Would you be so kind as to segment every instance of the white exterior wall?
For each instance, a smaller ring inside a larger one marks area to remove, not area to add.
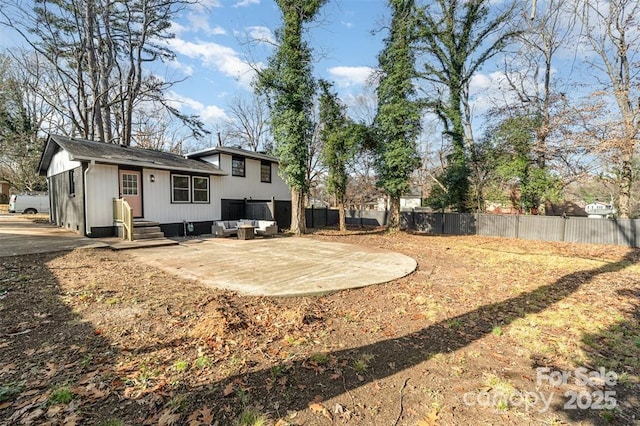
[[[148,169],[144,169],[142,178],[143,190],[143,214],[145,219],[159,222],[160,223],[176,223],[184,221],[210,221],[220,219],[221,215],[220,197],[216,190],[217,176],[210,176],[210,204],[188,203],[171,203],[171,183],[170,179],[171,173],[168,171]],[[150,181],[150,174],[154,174],[155,182]]]
[[[69,153],[65,150],[60,150],[55,154],[53,156],[51,162],[47,171],[47,178],[73,169],[81,166],[81,163],[78,161],[74,161],[70,160]]]
[[[271,162],[271,183],[265,183],[261,182],[260,173],[260,160],[245,158],[245,177],[232,176],[232,156],[227,154],[220,154],[220,168],[229,174],[226,176],[215,177],[220,189],[219,198],[226,199],[238,199],[251,198],[257,200],[269,200],[274,197],[277,200],[291,200],[291,190],[279,175],[278,164]]]
[[[90,232],[91,227],[104,227],[113,226],[113,199],[119,197],[119,186],[118,167],[115,165],[106,165],[97,164],[93,165],[89,165],[85,174],[86,180],[85,194],[86,200],[86,224],[87,232]]]

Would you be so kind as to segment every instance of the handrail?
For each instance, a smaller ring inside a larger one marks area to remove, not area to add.
[[[133,241],[133,209],[124,198],[120,199],[113,198],[113,209],[114,221],[123,223],[123,238],[129,241]]]

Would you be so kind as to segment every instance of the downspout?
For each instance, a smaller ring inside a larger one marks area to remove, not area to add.
[[[83,216],[85,225],[85,229],[84,236],[90,236],[90,228],[89,223],[87,219],[87,180],[87,176],[92,169],[95,165],[95,160],[91,160],[88,166],[84,171],[83,178],[83,200],[84,198],[83,207]]]

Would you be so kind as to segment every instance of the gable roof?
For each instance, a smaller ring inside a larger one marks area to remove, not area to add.
[[[39,175],[45,175],[54,155],[59,149],[63,149],[69,153],[70,160],[85,162],[93,161],[97,163],[136,166],[164,170],[182,171],[216,175],[227,175],[219,167],[207,162],[194,160],[175,154],[164,152],[74,138],[56,135],[49,135],[38,166]]]
[[[260,152],[256,152],[235,147],[221,146],[216,146],[218,147],[209,148],[193,152],[186,155],[187,158],[200,158],[218,153],[222,153],[232,155],[237,155],[245,157],[259,160],[263,160],[272,162],[277,163],[279,162],[278,158]]]

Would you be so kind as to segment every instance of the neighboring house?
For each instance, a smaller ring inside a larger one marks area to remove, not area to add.
[[[422,199],[420,195],[408,195],[400,197],[400,209],[404,211],[408,211],[417,208],[421,208]],[[385,211],[390,209],[390,199],[387,195],[377,198],[377,203],[376,210],[381,211]]]
[[[611,204],[604,203],[600,202],[596,202],[585,205],[585,212],[587,213],[589,218],[596,218],[615,217],[616,211],[615,207]]]
[[[229,206],[246,205],[247,200],[290,200],[290,190],[278,174],[278,161],[274,157],[234,148],[220,147],[197,152],[184,156],[163,152],[53,135],[49,135],[37,171],[47,177],[51,202],[51,220],[58,225],[91,237],[113,236],[117,233],[113,210],[113,199],[125,198],[132,208],[134,218],[160,223],[161,230],[168,236],[182,235],[187,222],[193,234],[210,233],[213,221],[240,217],[226,217],[233,213],[240,214],[245,211],[229,212]]]

